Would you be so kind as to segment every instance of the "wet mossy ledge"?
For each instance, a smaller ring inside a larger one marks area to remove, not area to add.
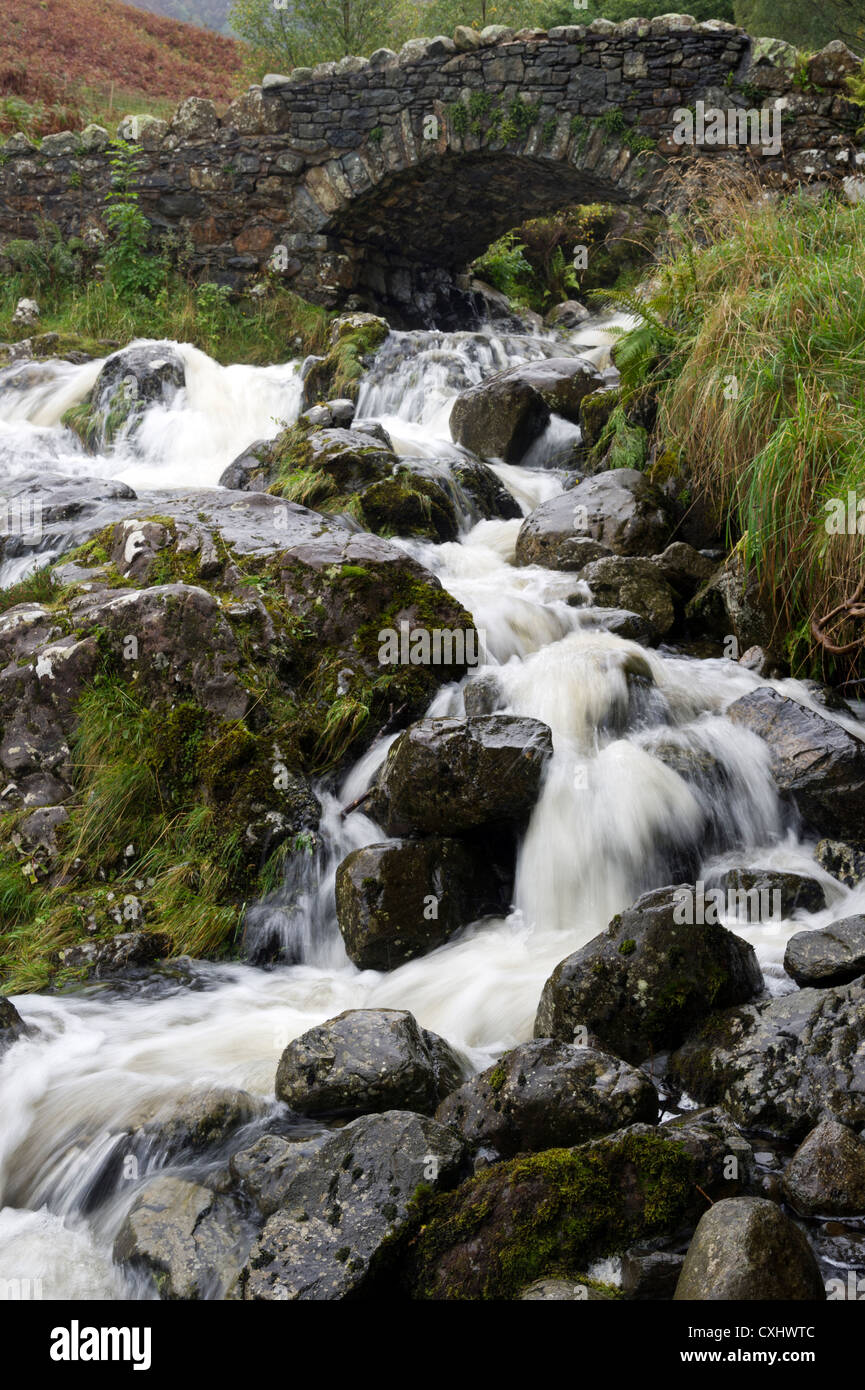
[[[0,975],[3,991],[19,992],[67,982],[92,965],[93,953],[119,931],[158,935],[160,954],[215,958],[239,953],[245,907],[278,885],[292,856],[310,854],[320,811],[310,783],[357,757],[385,726],[405,724],[423,713],[438,684],[461,677],[465,666],[379,665],[380,630],[409,626],[471,630],[471,618],[431,575],[384,539],[349,531],[307,510],[261,494],[201,493],[165,501],[166,514],[111,523],[55,565],[5,593],[0,632],[5,677],[0,694],[4,772],[19,788],[2,817]]]

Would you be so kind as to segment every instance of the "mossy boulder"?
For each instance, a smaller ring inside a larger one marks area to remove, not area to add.
[[[738,1180],[731,1180],[726,1162],[731,1152],[741,1156],[740,1172],[745,1173],[750,1148],[723,1112],[711,1112],[657,1128],[640,1123],[575,1148],[556,1148],[495,1163],[453,1191],[429,1198],[422,1207],[420,1228],[408,1252],[407,1273],[416,1299],[512,1299],[537,1278],[575,1278],[597,1257],[623,1251],[638,1240],[669,1233],[683,1224],[695,1224],[709,1199],[738,1192]]]
[[[387,536],[418,537],[436,542],[453,541],[458,533],[458,522],[453,504],[444,491],[433,479],[421,476],[404,466],[398,468],[394,476],[372,484],[364,490],[360,500],[360,511],[363,522],[374,533]]]
[[[643,895],[630,909],[614,918],[607,929],[559,964],[544,986],[535,1023],[535,1036],[572,1041],[578,1028],[587,1028],[617,1055],[635,1063],[682,1042],[691,1030],[715,1008],[752,999],[762,988],[763,982],[752,946],[721,926],[683,921],[677,906],[692,887],[662,888]]]
[[[336,397],[356,401],[361,377],[370,364],[375,353],[389,335],[389,326],[383,318],[364,313],[354,313],[337,318],[331,326],[331,338],[329,350],[323,357],[308,357],[303,368],[303,407],[307,408]]]
[[[135,499],[113,502],[127,517],[96,531],[0,617],[0,759],[10,804],[37,796],[47,815],[62,805],[51,864],[39,859],[43,881],[16,894],[15,923],[40,921],[38,930],[10,936],[1,964],[15,985],[43,983],[66,951],[88,948],[60,969],[82,973],[124,921],[115,914],[130,893],[136,894],[136,930],[168,933],[172,953],[219,956],[237,941],[244,904],[259,898],[279,881],[320,813],[307,779],[359,752],[386,723],[422,713],[440,683],[459,678],[466,670],[465,651],[454,648],[444,663],[381,662],[381,630],[472,632],[471,619],[430,574],[391,543],[265,494],[206,490],[165,496],[159,516],[143,513]]]
[[[67,411],[62,421],[76,433],[88,452],[99,453],[115,442],[122,432],[129,434],[149,407],[157,403],[169,405],[185,384],[185,365],[175,347],[168,342],[135,344],[111,355],[105,362],[94,386],[85,401]]]
[[[579,420],[583,445],[586,450],[591,450],[599,441],[612,412],[619,403],[619,391],[615,388],[598,389],[583,397],[579,405]]]

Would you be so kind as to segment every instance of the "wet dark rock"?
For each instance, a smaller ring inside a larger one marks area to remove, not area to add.
[[[252,1236],[230,1199],[194,1182],[173,1176],[158,1176],[147,1183],[137,1195],[114,1243],[114,1260],[150,1275],[162,1299],[220,1299],[231,1289],[246,1258]]]
[[[469,498],[479,519],[514,519],[521,516],[522,512],[518,502],[488,465],[480,461],[466,458],[451,461],[450,467],[453,477]]]
[[[689,886],[663,888],[643,895],[629,910],[613,919],[608,929],[558,965],[544,987],[535,1023],[535,1036],[572,1040],[578,1027],[591,1029],[609,1049],[630,1061],[638,1063],[657,1051],[676,1046],[712,1009],[751,999],[762,987],[762,977],[751,946],[721,926],[676,921],[681,896],[695,891]]]
[[[818,842],[815,853],[815,858],[818,864],[831,875],[846,886],[852,888],[865,881],[865,852],[838,840],[823,839]]]
[[[508,884],[496,873],[494,864],[455,839],[435,836],[419,840],[399,840],[367,846],[352,852],[339,866],[336,879],[337,920],[350,958],[361,969],[390,970],[443,944],[455,931],[486,914],[506,909],[509,901]]]
[[[13,1004],[4,996],[0,995],[0,1054],[19,1037],[25,1028],[22,1018]]]
[[[150,1145],[168,1156],[180,1153],[199,1153],[218,1148],[238,1129],[262,1113],[263,1105],[247,1092],[236,1088],[217,1086],[187,1098],[171,1108],[170,1112],[146,1123],[136,1132]]]
[[[865,1143],[852,1129],[827,1116],[803,1140],[785,1168],[782,1181],[785,1195],[797,1213],[805,1217],[860,1216],[865,1214]]]
[[[577,300],[567,300],[558,304],[546,315],[545,322],[550,326],[565,329],[574,329],[590,317],[590,310]]]
[[[580,422],[580,406],[585,397],[605,386],[605,378],[590,361],[577,357],[558,357],[517,364],[498,374],[496,381],[528,383],[541,396],[551,411],[575,423]]]
[[[473,678],[464,684],[463,691],[464,704],[466,715],[470,717],[495,713],[503,707],[506,702],[504,694],[496,678],[491,673]]]
[[[219,478],[219,486],[230,490],[257,490],[266,491],[273,479],[272,470],[269,464],[269,440],[259,440],[252,443],[225,468]]]
[[[627,1251],[622,1258],[621,1279],[622,1294],[629,1299],[639,1301],[672,1300],[684,1260],[683,1255],[663,1250],[636,1246]]]
[[[399,1109],[431,1113],[442,1098],[459,1085],[463,1075],[462,1063],[444,1040],[420,1028],[410,1012],[392,1009],[351,1009],[304,1033],[285,1048],[276,1075],[276,1096],[303,1114],[357,1115]]]
[[[507,1158],[517,1153],[573,1145],[638,1121],[656,1122],[659,1096],[647,1076],[618,1059],[599,1051],[545,1038],[519,1046],[447,1097],[436,1110],[436,1119],[455,1128],[473,1145],[488,1145]]]
[[[819,1268],[806,1236],[773,1201],[747,1196],[718,1201],[701,1219],[688,1250],[675,1293],[675,1300],[713,1301],[722,1300],[764,1301],[824,1300],[826,1296]]]
[[[550,418],[549,407],[537,389],[508,370],[495,375],[461,393],[454,403],[450,418],[450,428],[453,439],[483,459],[500,458],[509,463],[518,463],[533,442],[542,433]]]
[[[819,930],[799,932],[790,938],[785,949],[784,969],[801,986],[827,987],[844,984],[865,973],[865,916],[855,915],[832,923]]]
[[[636,613],[646,621],[651,632],[659,637],[670,631],[675,621],[675,610],[672,590],[655,564],[641,557],[613,555],[590,562],[582,571],[580,576],[590,587],[594,600],[601,606],[623,609]]]
[[[700,587],[687,605],[686,615],[693,628],[703,635],[712,635],[721,640],[730,636],[735,636],[741,652],[756,646],[761,648],[765,654],[770,675],[783,674],[786,668],[782,642],[776,626],[770,603],[753,573],[746,572],[742,555],[737,551],[727,558]]]
[[[826,898],[823,886],[813,878],[797,873],[765,869],[733,868],[708,878],[707,887],[720,887],[729,900],[737,903],[737,915],[751,921],[760,920],[769,915],[774,919],[787,918],[796,912],[815,913],[826,907]]]
[[[326,1141],[309,1164],[298,1172],[282,1194],[281,1209],[271,1216],[250,1254],[241,1282],[245,1300],[332,1301],[358,1296],[375,1281],[386,1280],[399,1258],[401,1245],[414,1227],[414,1198],[421,1186],[438,1189],[456,1182],[463,1159],[463,1143],[454,1132],[431,1119],[401,1110],[359,1118]]]
[[[780,790],[792,797],[807,826],[825,836],[846,836],[865,840],[865,743],[834,722],[768,687],[761,687],[731,704],[726,716],[740,726],[750,729],[768,744],[771,754],[773,775]]]
[[[693,547],[682,541],[674,541],[659,554],[652,557],[653,562],[665,579],[677,592],[682,598],[689,598],[696,592],[697,588],[713,574],[715,567],[713,562]]]
[[[624,639],[646,646],[655,646],[659,640],[659,634],[655,626],[644,615],[621,608],[599,608],[592,609],[590,616],[601,630],[609,632]],[[568,601],[574,606],[582,607],[582,600],[573,598]]]
[[[578,483],[576,487],[541,504],[525,520],[518,536],[516,547],[516,561],[518,565],[541,564],[551,568],[561,568],[560,556],[568,569],[573,568],[573,551],[569,543],[581,538],[598,542],[617,554],[644,557],[658,552],[666,544],[672,525],[669,509],[664,499],[642,473],[632,469],[616,469],[597,474]]]
[[[535,719],[495,714],[465,718],[428,718],[415,723],[399,737],[390,750],[380,780],[384,826],[388,834],[399,835],[412,831],[429,834],[458,832],[492,822],[521,820],[529,814],[539,795],[544,769],[553,752],[550,728]]]
[[[106,940],[87,942],[60,950],[57,955],[58,963],[62,968],[82,972],[88,976],[97,979],[105,978],[133,967],[147,965],[171,953],[171,940],[165,933],[144,931],[120,933]]]
[[[229,1170],[237,1185],[253,1202],[262,1215],[269,1216],[282,1206],[286,1191],[296,1175],[311,1164],[322,1145],[329,1136],[325,1130],[318,1137],[292,1140],[273,1134],[262,1135],[249,1147],[236,1151],[229,1160]]]
[[[856,1129],[865,1125],[865,979],[859,978],[848,985],[824,988],[807,988],[779,997],[716,1013],[691,1035],[670,1060],[671,1075],[690,1095],[707,1104],[723,1100],[736,1122],[747,1127],[797,1139],[802,1137],[827,1114]]]

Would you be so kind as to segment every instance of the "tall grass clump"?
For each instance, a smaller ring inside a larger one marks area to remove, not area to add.
[[[642,323],[622,339],[615,355],[627,391],[654,389],[658,402],[656,437],[662,446],[682,449],[695,490],[728,520],[728,531],[784,629],[794,667],[850,679],[862,661],[865,626],[844,608],[831,626],[832,646],[857,645],[839,655],[819,642],[820,620],[853,596],[862,576],[865,539],[858,531],[834,533],[830,518],[850,493],[865,502],[865,206],[851,206],[829,195],[766,195],[757,185],[740,180],[718,181],[712,196],[692,205],[688,216],[672,229],[671,251],[655,272],[646,300],[632,306],[642,314]]]

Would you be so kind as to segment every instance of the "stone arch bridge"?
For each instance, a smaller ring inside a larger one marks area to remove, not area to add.
[[[212,102],[190,97],[169,124],[146,117],[127,119],[121,132],[142,145],[141,203],[155,227],[186,244],[194,271],[202,277],[239,285],[269,266],[308,299],[338,307],[352,296],[403,325],[453,321],[460,308],[459,272],[495,238],[520,221],[577,201],[624,202],[667,213],[680,195],[683,161],[720,158],[752,166],[766,184],[847,182],[849,191],[862,191],[855,135],[863,111],[846,97],[845,79],[860,61],[838,42],[806,62],[781,41],[754,39],[730,24],[672,16],[538,30],[458,29],[454,37],[411,41],[397,54],[387,50],[267,78],[231,104],[220,119]],[[45,138],[38,150],[19,134],[0,149],[0,241],[33,234],[42,218],[55,221],[67,235],[100,227],[109,176],[106,132],[93,128]],[[682,112],[698,115],[700,103],[710,111],[764,110],[780,129],[780,149],[739,143],[681,144]]]

